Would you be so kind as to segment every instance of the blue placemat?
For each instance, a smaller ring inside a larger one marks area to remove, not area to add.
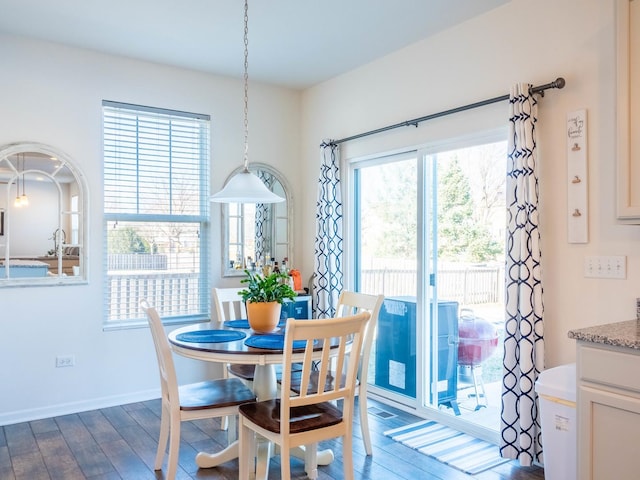
[[[231,320],[224,322],[224,325],[228,327],[235,328],[249,329],[250,327],[249,323],[247,319],[239,319],[235,320]],[[286,319],[281,319],[278,324],[279,325],[276,326],[281,327],[286,325]]]
[[[237,328],[242,328],[246,329],[250,328],[249,323],[247,319],[236,319],[238,320],[233,320],[225,321],[224,324],[226,327]]]
[[[197,331],[181,333],[176,336],[176,339],[180,341],[196,343],[223,343],[242,339],[246,337],[246,333],[237,331],[221,330],[197,330]]]
[[[284,350],[284,334],[265,334],[263,335],[255,335],[251,336],[245,340],[244,344],[250,347],[277,350]],[[293,344],[293,349],[304,349],[306,345],[306,340],[296,340]]]

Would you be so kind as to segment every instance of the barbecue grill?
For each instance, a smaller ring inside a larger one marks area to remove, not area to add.
[[[495,326],[486,320],[475,316],[469,309],[461,309],[458,325],[458,334],[459,338],[458,351],[459,378],[461,382],[473,383],[476,401],[476,410],[486,406],[485,392],[481,366],[494,352],[498,345],[498,332]],[[485,398],[485,403],[480,405],[480,398]]]

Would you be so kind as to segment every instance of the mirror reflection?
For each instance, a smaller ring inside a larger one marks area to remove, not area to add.
[[[51,283],[72,283],[85,279],[84,216],[84,189],[79,173],[66,155],[46,145],[33,143],[7,145],[0,150],[0,286],[23,285],[37,285]]]
[[[268,263],[281,265],[283,261],[291,265],[291,248],[290,233],[292,221],[291,208],[291,194],[284,178],[278,171],[267,165],[258,163],[250,164],[249,169],[259,177],[274,193],[285,198],[284,202],[269,204],[223,204],[223,249],[224,253],[223,276],[229,276],[244,275],[244,269],[257,269]],[[230,178],[240,170],[240,168],[231,174]]]

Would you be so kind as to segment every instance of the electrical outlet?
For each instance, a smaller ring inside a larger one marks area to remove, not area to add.
[[[61,355],[56,357],[56,367],[70,367],[75,365],[75,356],[73,355]]]
[[[590,278],[626,279],[626,256],[586,256],[584,266],[584,276]]]

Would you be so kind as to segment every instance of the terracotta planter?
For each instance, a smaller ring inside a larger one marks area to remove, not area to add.
[[[281,311],[281,303],[275,302],[247,302],[247,314],[250,327],[257,333],[269,333],[275,330],[279,322]]]

